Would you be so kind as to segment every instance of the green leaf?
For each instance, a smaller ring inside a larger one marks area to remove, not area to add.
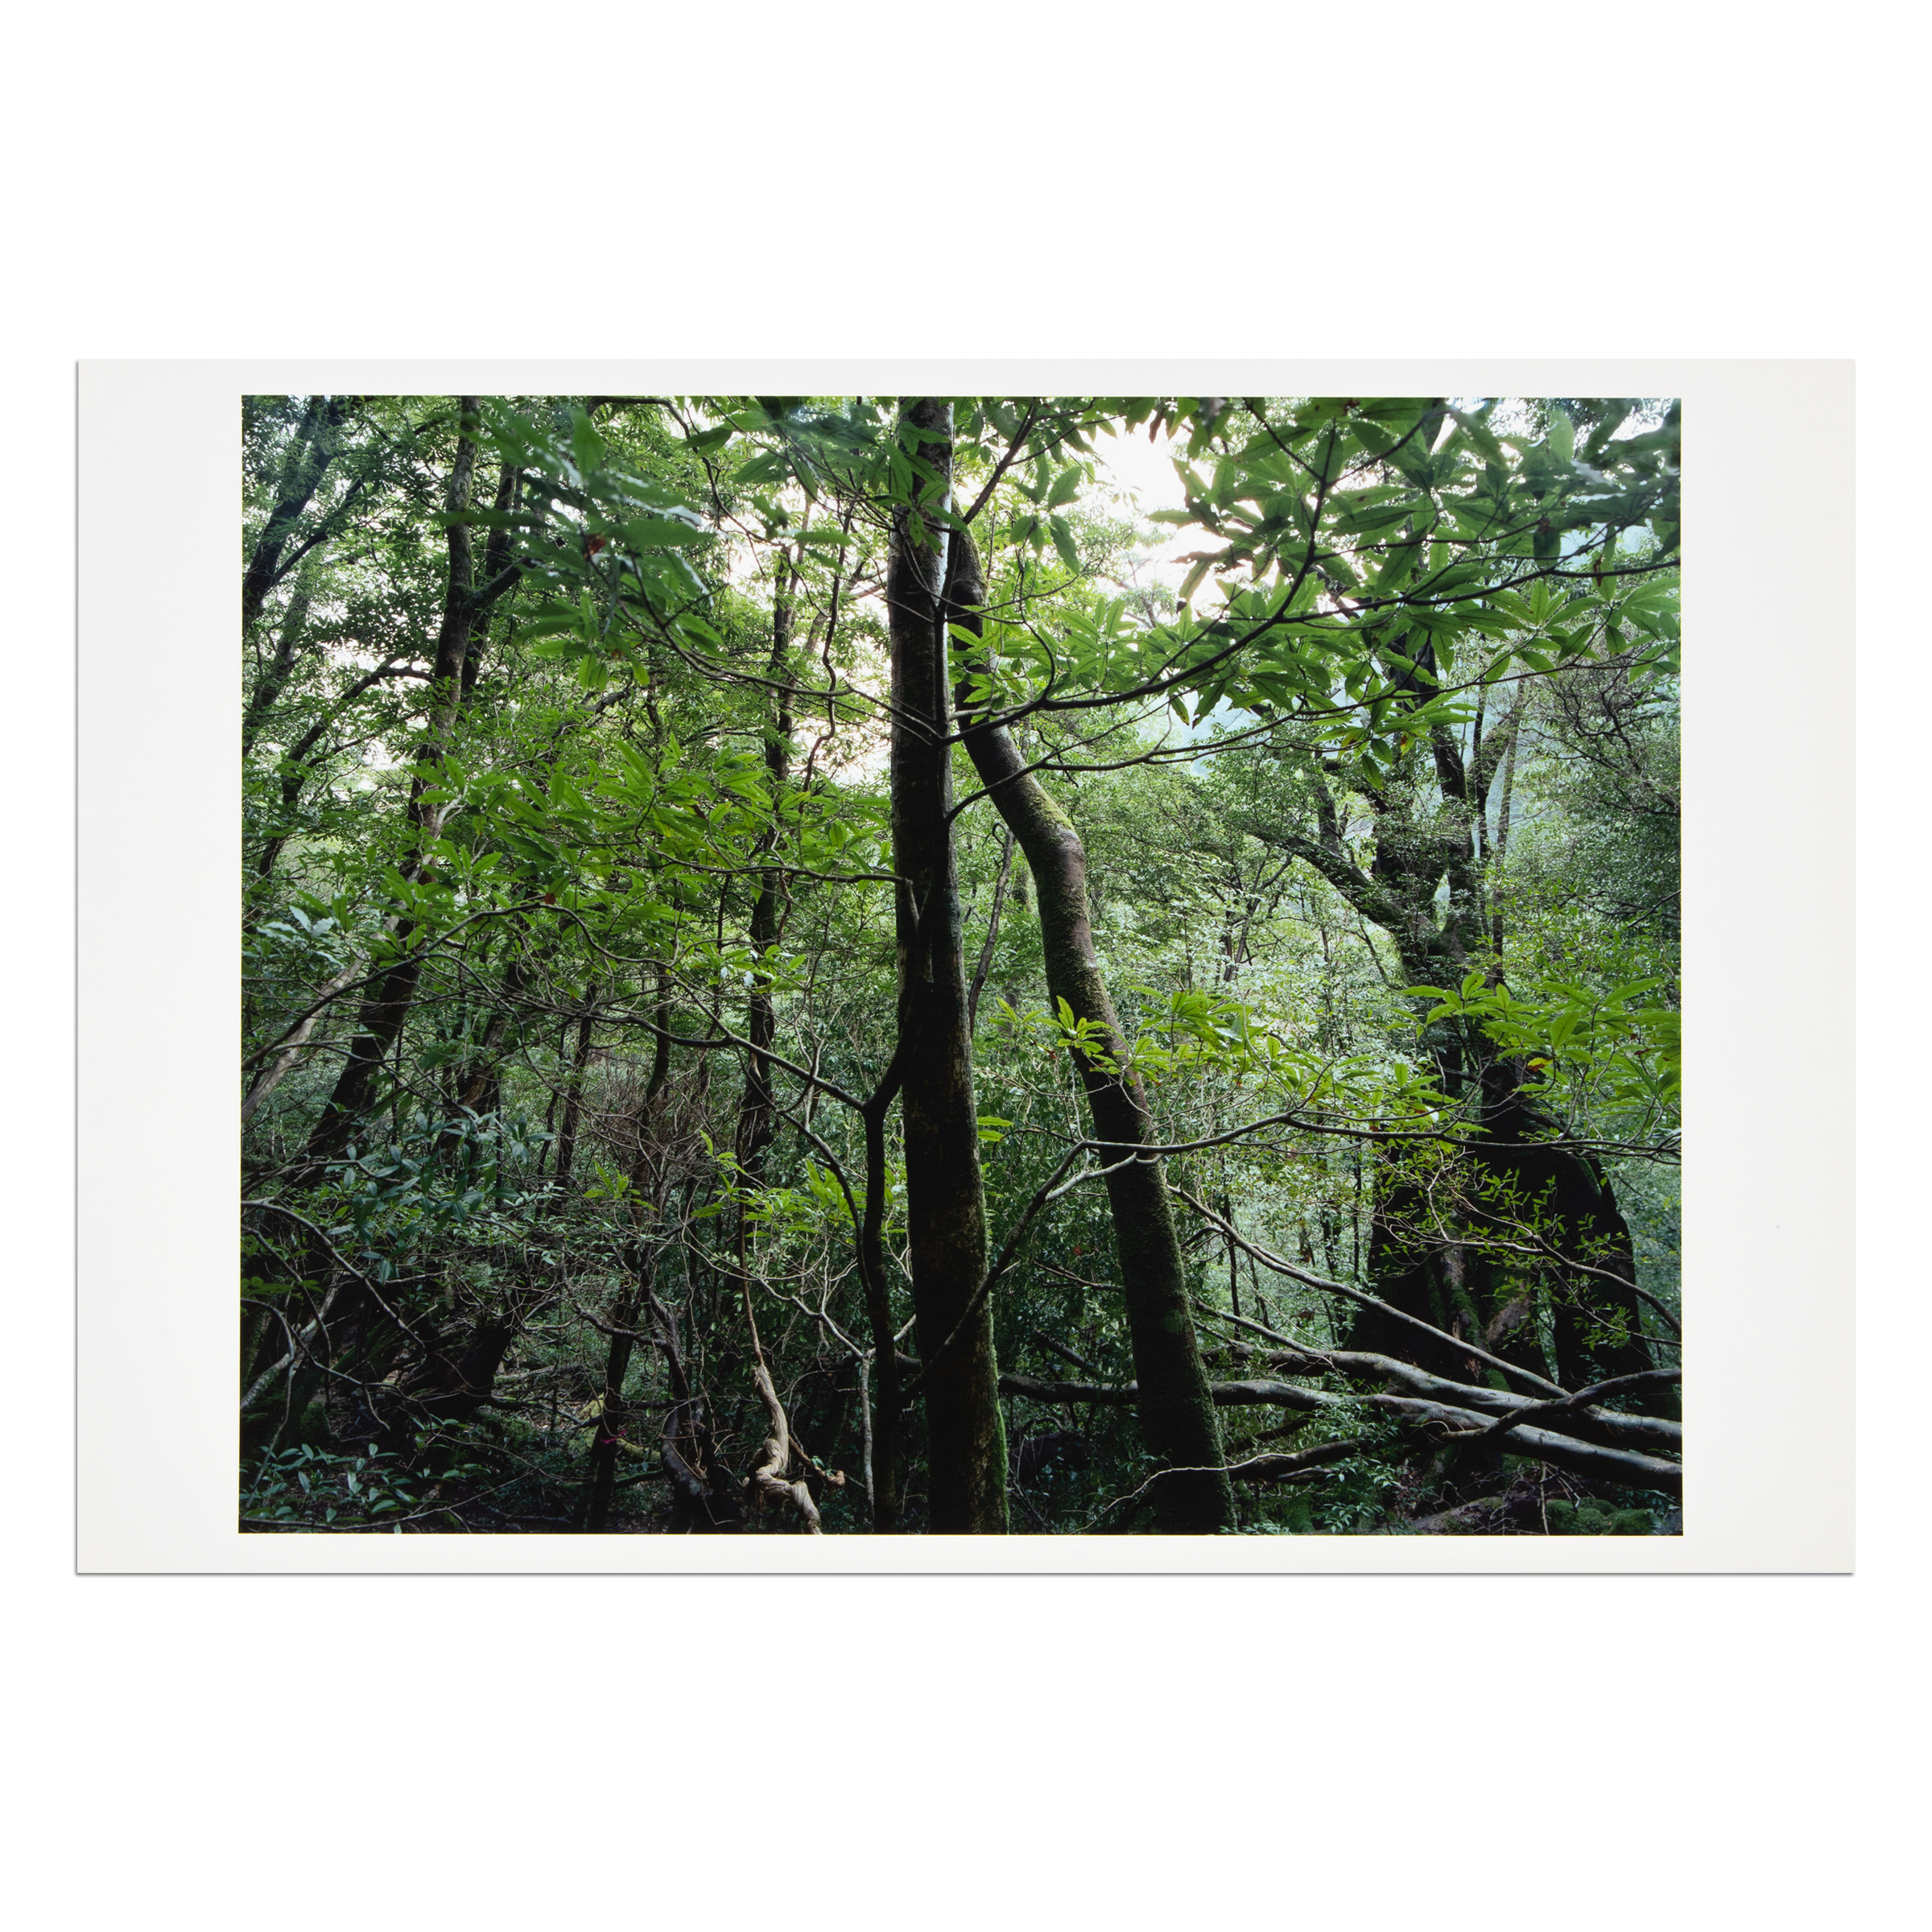
[[[1450,412],[1461,432],[1487,463],[1506,468],[1506,460],[1501,446],[1480,416],[1452,409]]]
[[[1371,588],[1377,597],[1389,597],[1403,588],[1414,576],[1422,555],[1422,546],[1417,543],[1393,547],[1371,583]]]
[[[1077,572],[1081,569],[1080,558],[1071,528],[1063,517],[1054,514],[1048,522],[1055,548],[1069,570]]]
[[[587,477],[603,468],[608,450],[603,437],[597,432],[587,414],[581,408],[573,409],[571,438],[572,457],[580,474]]]
[[[626,544],[634,551],[700,542],[712,534],[700,525],[675,517],[649,516],[629,519],[621,524],[619,530]]]

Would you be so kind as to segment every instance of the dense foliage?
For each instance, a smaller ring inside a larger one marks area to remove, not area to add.
[[[244,407],[244,1102],[241,1518],[255,1530],[1652,1534],[1678,1522],[1677,410],[1638,398],[448,398],[251,397]],[[1147,515],[1113,481],[1123,437],[1172,453],[1173,493]]]

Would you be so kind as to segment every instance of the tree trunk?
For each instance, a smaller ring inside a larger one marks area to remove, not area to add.
[[[441,829],[442,810],[427,801],[427,793],[460,709],[464,672],[473,630],[484,606],[476,597],[471,525],[452,520],[448,526],[449,576],[434,669],[429,729],[422,746],[407,809],[415,848],[401,869],[407,877],[419,873],[423,851]],[[339,1155],[368,1106],[376,1075],[407,1019],[421,969],[419,957],[402,961],[379,982],[358,1015],[358,1031],[324,1112],[312,1133],[306,1151],[311,1166]],[[474,437],[479,398],[460,398],[462,423],[445,502],[452,519],[469,510],[477,444]],[[398,940],[408,938],[412,923],[403,920],[396,929]]]
[[[457,519],[469,509],[477,448],[478,398],[460,398],[460,423],[445,502],[449,572],[435,663],[428,726],[419,750],[406,813],[412,848],[399,869],[407,878],[421,877],[425,851],[440,832],[446,809],[428,796],[462,707],[464,669],[475,626],[491,601],[515,580],[507,570],[480,596],[477,591],[470,524]],[[309,1137],[295,1182],[312,1181],[349,1145],[370,1106],[378,1072],[398,1042],[411,1009],[422,967],[420,954],[399,960],[374,986],[357,1013],[357,1031],[328,1103]],[[331,1426],[338,1440],[355,1440],[374,1414],[346,1376],[361,1368],[373,1378],[406,1338],[374,1305],[359,1283],[345,1292],[330,1337],[329,1358],[338,1376],[329,1383]],[[398,944],[409,940],[414,923],[398,919],[393,931]]]
[[[245,636],[256,625],[269,592],[286,572],[282,557],[295,522],[309,503],[334,455],[329,445],[332,433],[346,418],[348,398],[312,396],[286,452],[277,485],[277,499],[245,566],[242,588],[242,620]]]
[[[594,982],[587,989],[584,1004],[579,1017],[577,1044],[567,1082],[563,1117],[557,1144],[553,1189],[560,1195],[568,1190],[572,1170],[580,1120],[582,1095],[592,1045],[597,1005],[597,988]]]
[[[1447,1172],[1418,1182],[1395,1151],[1378,1151],[1367,1271],[1377,1295],[1395,1307],[1571,1386],[1653,1368],[1637,1297],[1630,1236],[1604,1176],[1577,1152],[1542,1144],[1554,1125],[1522,1090],[1521,1063],[1500,1057],[1477,1028],[1445,1021],[1428,1030],[1449,1091],[1475,1099],[1479,1144],[1454,1154]],[[1442,794],[1460,821],[1446,828],[1422,822],[1410,793],[1395,782],[1367,795],[1375,811],[1375,852],[1369,873],[1359,869],[1341,840],[1334,801],[1316,780],[1317,839],[1291,834],[1282,842],[1321,873],[1361,915],[1390,935],[1409,983],[1454,985],[1488,956],[1501,928],[1481,917],[1473,830],[1499,763],[1504,765],[1505,811],[1492,851],[1498,858],[1507,848],[1507,791],[1521,712],[1521,700],[1468,765],[1445,732],[1434,733],[1428,748]],[[1410,1360],[1443,1373],[1472,1376],[1473,1364],[1440,1344],[1417,1346],[1414,1331],[1365,1309],[1351,1321],[1348,1345]],[[1546,1360],[1537,1319],[1539,1276],[1550,1285],[1557,1360]],[[1484,1236],[1524,1247],[1529,1232],[1550,1253],[1484,1252]],[[1676,1398],[1662,1389],[1634,1396],[1633,1404],[1668,1414]],[[1447,914],[1438,919],[1437,891],[1447,882]]]
[[[781,877],[775,865],[762,866],[749,920],[750,945],[762,963],[747,1002],[746,1033],[751,1048],[736,1130],[736,1150],[745,1187],[756,1187],[762,1182],[765,1154],[774,1137],[774,1097],[769,1053],[775,1041],[775,1017],[770,974],[762,970],[763,956],[780,938]],[[772,645],[767,675],[778,687],[775,716],[766,728],[765,756],[770,782],[772,822],[758,841],[761,857],[769,858],[777,847],[791,772],[791,735],[794,725],[788,677],[791,627],[789,567],[782,564],[774,602]],[[740,1208],[740,1245],[745,1245],[745,1208]]]
[[[242,729],[242,753],[246,761],[262,728],[292,674],[299,646],[305,631],[312,597],[308,576],[299,577],[279,629],[275,655],[258,679],[245,709]]]
[[[636,1117],[637,1149],[632,1163],[628,1202],[635,1230],[627,1259],[633,1281],[613,1303],[601,1404],[585,1488],[584,1523],[588,1532],[601,1534],[606,1529],[614,1488],[620,1433],[628,1418],[622,1393],[633,1355],[637,1320],[654,1298],[658,1244],[646,1225],[646,1216],[661,1222],[663,1174],[656,1106],[670,1072],[669,1008],[667,970],[661,964],[657,969],[656,1026],[652,1067]]]
[[[879,1383],[879,1401],[872,1433],[872,1525],[876,1534],[895,1534],[900,1525],[897,1458],[902,1410],[900,1372],[886,1280],[883,1232],[886,1191],[885,1119],[901,1085],[902,1048],[862,1112],[866,1152],[865,1197],[860,1244],[860,1263]]]
[[[980,956],[968,992],[968,1023],[969,1034],[976,1031],[977,1009],[994,957],[1004,901],[1012,878],[1012,861],[1016,840],[1009,828],[1004,834],[1001,865],[997,875]]]
[[[1146,1447],[1162,1467],[1173,1470],[1154,1486],[1155,1521],[1162,1533],[1211,1534],[1232,1525],[1236,1516],[1219,1426],[1199,1352],[1187,1290],[1186,1274],[1159,1156],[1134,1152],[1158,1137],[1139,1080],[1127,1067],[1127,1047],[1092,943],[1083,844],[1071,823],[1029,773],[1009,731],[968,726],[964,740],[978,774],[1023,852],[1035,882],[1049,997],[1101,1028],[1116,1072],[1076,1054],[1108,1189],[1138,1388],[1138,1412]],[[985,588],[971,536],[955,532],[947,598],[955,621],[979,634]],[[966,686],[960,686],[961,714],[966,716]]]
[[[906,404],[901,420],[919,434],[919,455],[940,481],[894,512],[888,574],[893,712],[890,766],[904,1132],[913,1297],[921,1351],[935,1371],[926,1389],[930,1471],[929,1529],[938,1534],[1004,1534],[1007,1529],[1006,1455],[990,1305],[985,1301],[968,1317],[986,1272],[987,1241],[955,853],[951,828],[950,707],[943,610],[947,530],[933,510],[948,506],[952,407],[939,398],[919,398]]]
[[[496,1113],[501,1103],[502,1071],[506,1042],[510,1033],[516,1005],[527,984],[528,972],[521,951],[514,953],[506,968],[500,994],[473,1060],[459,1080],[456,1092],[458,1107],[479,1115]],[[510,944],[520,947],[522,937],[520,919],[512,926]]]
[[[1455,1050],[1464,1080],[1480,1094],[1484,1146],[1472,1155],[1480,1179],[1470,1190],[1469,1232],[1476,1241],[1488,1227],[1509,1239],[1510,1222],[1530,1218],[1555,1254],[1546,1268],[1527,1270],[1455,1242],[1439,1250],[1436,1263],[1463,1317],[1480,1327],[1496,1352],[1519,1360],[1537,1350],[1534,1298],[1522,1285],[1539,1273],[1552,1286],[1553,1367],[1558,1381],[1572,1387],[1647,1371],[1655,1366],[1643,1338],[1631,1236],[1600,1167],[1586,1154],[1544,1145],[1555,1125],[1522,1090],[1518,1063],[1499,1058],[1476,1029],[1465,1027]],[[1443,797],[1461,814],[1460,834],[1447,855],[1450,911],[1443,928],[1459,975],[1478,963],[1484,945],[1501,957],[1504,921],[1499,908],[1486,919],[1481,828],[1500,762],[1503,783],[1494,861],[1506,856],[1516,752],[1529,698],[1521,692],[1486,743],[1477,738],[1466,761],[1452,733],[1439,725],[1430,740]],[[1674,1403],[1667,1391],[1653,1389],[1635,1398],[1640,1406]],[[1489,1198],[1500,1194],[1513,1208],[1492,1215]]]

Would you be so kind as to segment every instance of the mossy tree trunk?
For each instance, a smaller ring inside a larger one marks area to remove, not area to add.
[[[987,1265],[987,1234],[972,1064],[960,911],[951,817],[950,712],[943,602],[948,532],[936,514],[947,506],[952,458],[952,404],[939,398],[914,398],[905,404],[901,421],[932,479],[919,485],[919,500],[894,509],[888,570],[893,712],[890,774],[902,1096],[909,1248],[919,1351],[929,1366],[925,1394],[930,1461],[929,1530],[938,1534],[1004,1534],[1007,1528],[1006,1455],[990,1306],[977,1298]]]
[[[1143,1089],[1129,1063],[1127,1048],[1092,941],[1084,845],[1073,826],[1031,774],[1006,729],[967,726],[963,737],[977,774],[1024,854],[1035,883],[1049,997],[1100,1029],[1113,1069],[1076,1053],[1109,1199],[1138,1390],[1137,1409],[1146,1448],[1169,1473],[1156,1481],[1152,1496],[1158,1527],[1165,1534],[1214,1534],[1232,1526],[1236,1513],[1218,1420],[1201,1358],[1187,1292],[1185,1270],[1159,1156],[1135,1152],[1158,1138]],[[971,535],[954,533],[947,599],[953,621],[979,634],[985,589]],[[964,683],[958,695],[962,717],[968,716]]]
[[[1478,1028],[1447,1020],[1426,1030],[1446,1090],[1466,1100],[1481,1133],[1439,1174],[1417,1176],[1393,1148],[1377,1157],[1368,1273],[1377,1295],[1393,1306],[1573,1388],[1655,1366],[1639,1305],[1632,1239],[1607,1175],[1586,1154],[1550,1144],[1557,1124],[1525,1090],[1522,1063],[1498,1054]],[[1310,864],[1356,911],[1390,937],[1409,984],[1455,985],[1472,969],[1499,970],[1501,912],[1485,913],[1483,868],[1472,837],[1499,765],[1513,753],[1520,708],[1467,762],[1446,731],[1412,749],[1382,786],[1360,786],[1373,812],[1373,857],[1364,871],[1342,836],[1340,811],[1326,782],[1337,770],[1311,774],[1316,836],[1287,832],[1278,843]],[[1355,1315],[1346,1337],[1350,1349],[1394,1355],[1447,1374],[1481,1380],[1480,1366],[1440,1345],[1431,1348],[1372,1310]],[[1670,1415],[1677,1398],[1661,1388],[1630,1396],[1633,1407]],[[1421,791],[1422,758],[1430,757],[1443,803],[1431,809]],[[1551,1312],[1552,1348],[1546,1356],[1536,1311],[1546,1299]],[[1527,1233],[1542,1249],[1524,1253]]]

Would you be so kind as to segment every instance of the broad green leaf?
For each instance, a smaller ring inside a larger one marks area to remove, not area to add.
[[[635,551],[700,542],[713,534],[694,522],[669,517],[645,517],[628,519],[620,526],[620,533],[626,544]]]

